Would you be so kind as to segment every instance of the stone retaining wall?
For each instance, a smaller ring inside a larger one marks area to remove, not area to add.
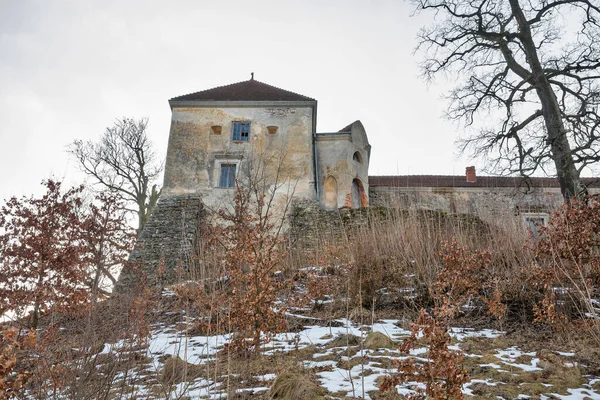
[[[189,253],[198,237],[197,233],[203,224],[204,210],[203,204],[199,195],[162,195],[146,224],[129,258],[134,266],[123,271],[115,288],[115,292],[124,293],[136,283],[140,276],[139,272],[148,279],[148,283],[152,286],[174,281],[186,270]],[[161,274],[158,273],[159,269],[165,272]]]

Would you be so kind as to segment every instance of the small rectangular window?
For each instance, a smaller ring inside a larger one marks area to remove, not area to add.
[[[525,222],[526,227],[529,232],[534,240],[538,240],[541,235],[540,229],[547,226],[549,215],[546,213],[524,213],[523,215]]]
[[[250,122],[234,122],[233,125],[233,135],[232,140],[235,141],[249,141],[250,127]]]
[[[219,188],[231,188],[235,186],[236,164],[221,164],[221,173],[219,183]]]

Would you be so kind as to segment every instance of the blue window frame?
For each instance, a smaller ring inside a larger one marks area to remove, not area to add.
[[[221,173],[219,183],[219,188],[231,188],[235,186],[236,164],[221,164]]]
[[[249,141],[250,127],[250,122],[233,122],[233,135],[232,140],[235,141]]]

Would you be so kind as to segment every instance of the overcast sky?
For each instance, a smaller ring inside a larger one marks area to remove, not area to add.
[[[418,57],[413,55],[418,29],[428,22],[427,16],[412,17],[411,5],[402,1],[294,1],[142,1],[84,0],[58,1],[0,0],[0,198],[40,192],[42,179],[54,177],[75,185],[82,178],[64,148],[75,139],[95,139],[118,117],[150,117],[149,132],[157,150],[163,158],[166,151],[170,120],[169,98],[188,93],[249,79],[253,71],[257,80],[318,99],[318,131],[336,131],[358,118],[364,123],[372,148],[370,174],[462,174],[470,161],[456,158],[454,143],[458,128],[443,118],[445,103],[441,98],[446,82],[425,83],[419,78]]]

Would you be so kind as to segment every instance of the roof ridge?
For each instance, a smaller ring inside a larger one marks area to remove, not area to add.
[[[252,81],[263,84],[264,85],[280,90],[297,95],[309,99],[314,100],[316,100],[309,97],[293,91],[281,88],[277,86],[276,86],[260,81],[257,80],[253,78],[249,81]]]
[[[473,188],[478,187],[519,187],[523,186],[539,187],[556,188],[560,187],[558,178],[554,177],[533,177],[511,176],[491,176],[487,175],[477,176],[477,180],[473,182],[468,182],[465,175],[369,175],[369,184],[374,187],[378,186],[401,187],[469,187]],[[600,187],[600,178],[590,177],[581,177],[582,182],[589,187]]]
[[[307,96],[266,83],[253,79],[236,82],[207,89],[189,93],[171,98],[170,101],[317,101]]]
[[[169,100],[173,100],[182,97],[184,97],[198,93],[204,92],[209,90],[220,89],[229,86],[246,82],[250,81],[251,80],[247,80],[245,81],[241,81],[223,85],[213,87],[213,88],[206,89],[198,91],[186,93],[172,98]]]

